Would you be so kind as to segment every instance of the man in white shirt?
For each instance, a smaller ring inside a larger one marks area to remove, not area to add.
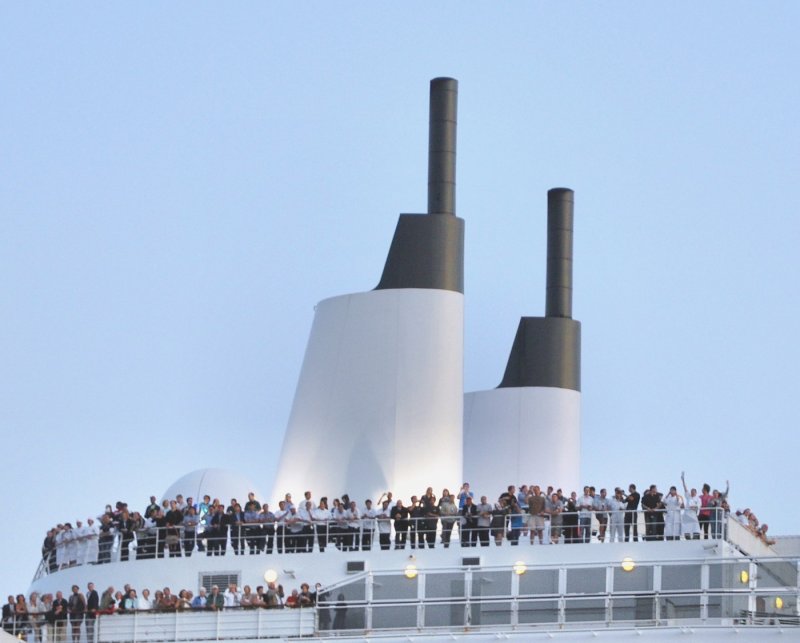
[[[590,542],[591,532],[591,524],[593,505],[593,499],[590,493],[590,486],[584,486],[584,495],[579,499],[578,506],[578,516],[579,520],[578,533],[578,542],[586,543]]]
[[[236,607],[240,606],[241,593],[238,589],[236,584],[232,583],[224,593],[224,604],[226,608]]]
[[[614,497],[607,500],[607,508],[609,512],[609,525],[610,529],[609,542],[615,542],[615,538],[619,542],[624,542],[624,521],[626,506],[627,506],[622,488],[616,488]]]
[[[285,501],[279,501],[279,508],[274,512],[276,539],[276,549],[277,553],[286,553],[286,522],[289,511],[287,510]]]
[[[360,541],[360,531],[361,525],[360,514],[355,501],[351,501],[349,507],[345,511],[347,523],[348,535],[346,542],[345,550],[356,551],[359,549]]]
[[[383,550],[389,550],[391,545],[391,513],[390,500],[383,500],[381,508],[376,517],[377,519],[377,526],[379,537],[380,548]]]
[[[314,534],[313,525],[313,504],[309,499],[300,508],[297,512],[296,518],[301,527],[297,540],[295,550],[299,552],[310,552],[313,548],[313,538]]]
[[[361,526],[362,530],[361,539],[361,551],[367,551],[371,550],[372,536],[376,523],[376,518],[378,513],[373,507],[371,499],[366,499],[365,506],[361,512]]]

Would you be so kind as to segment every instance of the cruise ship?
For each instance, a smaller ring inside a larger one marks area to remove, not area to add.
[[[381,548],[375,519],[359,521],[336,540],[333,528],[327,543],[316,536],[286,550],[228,546],[220,556],[201,551],[154,554],[142,534],[124,544],[118,535],[99,555],[42,559],[28,592],[42,595],[94,583],[99,593],[111,587],[191,589],[282,586],[287,594],[304,582],[316,587],[315,604],[295,609],[144,610],[99,614],[89,631],[84,623],[75,638],[99,643],[323,638],[396,641],[515,640],[658,640],[673,638],[713,641],[736,635],[739,641],[800,640],[798,571],[800,536],[764,540],[733,517],[720,512],[706,537],[662,539],[640,509],[633,520],[641,539],[612,539],[602,512],[586,512],[582,530],[568,525],[558,539],[555,521],[546,520],[541,538],[530,538],[528,520],[500,515],[500,539],[472,545],[472,524],[458,517],[448,547],[438,519],[433,546],[399,547]],[[546,198],[547,248],[545,315],[521,317],[501,383],[492,390],[464,392],[464,221],[456,215],[457,80],[437,77],[430,85],[428,212],[400,215],[382,274],[374,290],[332,297],[318,303],[271,493],[265,495],[240,472],[211,469],[189,472],[165,490],[160,500],[205,498],[269,500],[273,510],[288,491],[300,507],[308,490],[312,504],[346,491],[359,505],[391,491],[395,500],[449,488],[456,496],[465,480],[493,505],[509,485],[535,481],[569,492],[580,489],[581,326],[572,316],[574,192],[563,187],[550,190]]]

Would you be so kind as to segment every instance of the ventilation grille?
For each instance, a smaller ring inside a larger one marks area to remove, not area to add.
[[[227,572],[205,573],[200,572],[200,586],[204,587],[209,594],[213,585],[217,585],[222,593],[223,592],[233,583],[238,587],[240,583],[240,574],[237,572]]]
[[[462,557],[462,566],[467,567],[479,567],[481,564],[481,557]]]
[[[365,571],[366,567],[365,561],[347,561],[347,574],[353,574],[363,572]]]

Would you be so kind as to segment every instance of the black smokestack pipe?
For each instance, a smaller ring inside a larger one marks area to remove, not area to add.
[[[458,82],[452,78],[440,77],[430,81],[429,140],[428,165],[428,214],[440,214],[455,215],[456,144]]]
[[[546,317],[523,317],[520,321],[500,388],[527,387],[554,387],[580,391],[581,361],[581,342],[580,323],[572,319],[574,191],[564,188],[555,188],[548,191],[548,230],[546,312]]]
[[[457,80],[450,78],[436,78],[430,81],[430,97],[428,169],[428,210],[426,214],[401,214],[395,232],[380,281],[376,289],[423,288],[464,292],[464,221],[455,215],[456,130],[457,118]]]
[[[574,192],[566,188],[554,188],[548,191],[548,225],[546,299],[545,317],[572,318],[573,254],[573,232]]]

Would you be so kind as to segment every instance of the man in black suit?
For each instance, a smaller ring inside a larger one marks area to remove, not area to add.
[[[94,583],[90,582],[87,586],[86,601],[86,615],[85,619],[87,640],[90,643],[94,642],[94,631],[96,615],[99,608],[99,596],[95,588]]]
[[[53,625],[54,635],[53,639],[55,643],[65,643],[66,639],[66,630],[68,611],[68,601],[63,596],[62,591],[57,591],[56,596],[52,604],[52,614],[51,621]]]

